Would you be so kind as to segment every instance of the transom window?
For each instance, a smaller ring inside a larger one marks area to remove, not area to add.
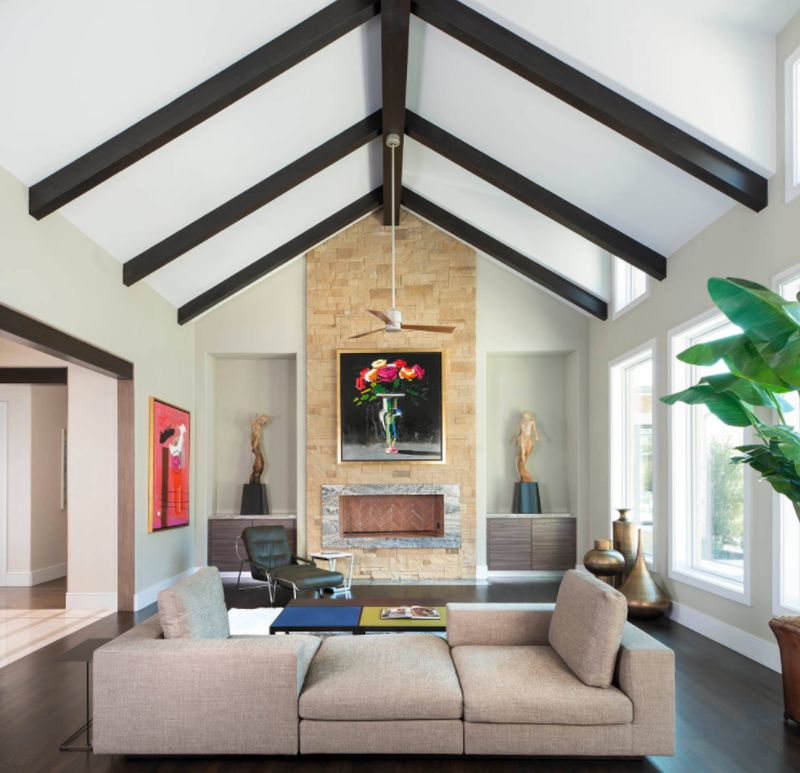
[[[613,257],[612,262],[612,315],[616,317],[648,297],[649,293],[648,277],[646,273],[617,257]]]
[[[643,551],[648,562],[653,563],[654,547],[653,525],[654,521],[653,410],[653,372],[654,348],[652,343],[631,352],[610,365],[611,418],[610,423],[611,467],[611,510],[628,506],[632,518],[642,529]]]
[[[786,122],[785,130],[786,136],[786,201],[788,202],[800,194],[800,49],[798,49],[786,60],[785,71],[785,100]]]
[[[747,553],[748,497],[744,467],[730,462],[736,447],[747,442],[742,428],[728,426],[715,417],[705,406],[678,404],[670,408],[672,427],[672,520],[673,532],[671,574],[681,580],[741,601],[747,594],[748,557]],[[720,314],[715,314],[672,335],[672,392],[694,385],[701,376],[728,371],[722,361],[710,367],[691,366],[676,360],[674,356],[690,346],[738,333],[739,329]]]

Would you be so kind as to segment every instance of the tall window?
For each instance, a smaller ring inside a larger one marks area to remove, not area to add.
[[[775,546],[774,557],[776,561],[777,579],[775,591],[775,613],[800,613],[800,522],[788,498],[775,494],[777,508],[778,522],[775,529]],[[800,269],[796,268],[787,275],[777,278],[776,284],[778,293],[789,299],[795,300],[800,289]],[[797,393],[791,393],[785,396],[795,409],[785,414],[786,420],[800,430],[800,403]]]
[[[629,507],[633,518],[642,529],[643,549],[646,559],[652,563],[654,546],[653,527],[654,520],[653,409],[653,372],[654,350],[653,344],[649,344],[626,355],[610,365],[611,418],[610,423],[611,467],[611,508]]]
[[[786,61],[784,74],[785,82],[785,105],[786,119],[785,123],[786,145],[785,151],[786,161],[786,201],[788,202],[800,193],[800,49],[797,49]]]
[[[647,274],[619,258],[612,257],[612,312],[615,317],[648,297],[649,291]]]
[[[744,429],[727,426],[701,405],[691,406],[680,404],[669,409],[672,422],[672,520],[673,532],[671,573],[685,581],[739,600],[748,593],[746,586],[747,514],[744,466],[730,463],[735,447],[746,443]],[[722,314],[716,314],[673,334],[671,342],[673,367],[672,392],[694,385],[701,376],[728,371],[722,362],[710,367],[689,366],[676,360],[674,356],[689,346],[740,332]]]

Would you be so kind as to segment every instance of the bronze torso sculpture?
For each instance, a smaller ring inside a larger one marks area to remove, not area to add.
[[[533,413],[529,411],[524,411],[522,415],[517,433],[511,441],[517,445],[516,466],[521,482],[533,482],[533,478],[527,468],[527,461],[540,437],[538,431]]]
[[[254,456],[254,461],[249,483],[252,484],[260,484],[263,473],[266,465],[264,456],[261,448],[262,442],[262,434],[263,428],[272,418],[267,415],[260,415],[253,420],[251,426],[251,449]]]

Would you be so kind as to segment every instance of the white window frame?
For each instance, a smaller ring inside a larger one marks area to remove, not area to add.
[[[773,490],[772,495],[772,514],[773,528],[772,551],[772,606],[774,615],[797,615],[800,611],[800,606],[796,607],[784,603],[783,590],[783,549],[784,544],[783,533],[783,517],[782,519],[784,497]],[[800,278],[800,264],[796,264],[790,268],[774,276],[771,283],[774,291],[780,295],[782,285],[792,280]],[[796,53],[800,60],[800,48]],[[799,555],[796,560],[800,560]]]
[[[627,270],[635,267],[618,257],[611,255],[611,266],[612,270],[611,283],[611,320],[614,321],[649,298],[651,293],[651,277],[645,273],[644,275],[645,283],[645,291],[617,311],[616,306],[616,274],[621,266]]]
[[[668,440],[670,449],[669,460],[669,502],[670,542],[668,575],[671,579],[751,607],[752,510],[752,474],[747,467],[744,472],[743,507],[745,547],[742,584],[694,567],[685,558],[689,538],[686,514],[691,512],[690,496],[685,459],[690,406],[683,403],[677,403],[669,407]],[[713,308],[668,331],[671,369],[670,376],[670,394],[694,385],[689,380],[692,367],[678,360],[677,355],[687,347],[686,341],[687,333],[706,324],[710,330],[719,318],[724,317],[718,309]],[[745,443],[751,442],[751,432],[745,428]]]
[[[785,118],[785,184],[786,204],[792,200],[800,194],[800,47],[786,59],[784,70]]]
[[[645,556],[648,567],[652,570],[656,570],[658,509],[659,495],[658,472],[658,413],[656,409],[657,359],[657,339],[651,339],[609,362],[609,483],[609,505],[610,521],[613,521],[615,508],[627,504],[621,501],[625,487],[624,472],[618,463],[624,453],[624,438],[615,431],[615,418],[620,412],[622,391],[619,381],[621,366],[629,366],[635,364],[649,356],[652,364],[652,444],[653,510],[652,539],[653,552],[650,558]]]

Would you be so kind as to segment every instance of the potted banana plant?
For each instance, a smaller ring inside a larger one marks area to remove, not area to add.
[[[793,408],[784,395],[800,391],[800,302],[787,300],[762,285],[744,279],[711,277],[708,282],[708,292],[716,306],[742,332],[712,341],[694,345],[679,354],[678,359],[690,365],[711,366],[722,360],[730,372],[703,376],[696,385],[660,399],[669,405],[681,402],[691,405],[705,405],[709,411],[727,425],[752,428],[754,442],[739,447],[731,462],[750,465],[779,494],[788,498],[800,520],[800,435],[786,419],[786,413]],[[778,641],[781,654],[785,706],[784,721],[800,722],[800,617],[775,617],[769,623]]]

